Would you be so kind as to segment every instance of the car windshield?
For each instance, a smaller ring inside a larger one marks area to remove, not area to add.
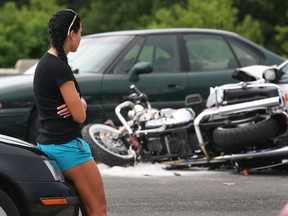
[[[72,70],[78,73],[89,72],[98,73],[102,73],[105,66],[111,62],[114,58],[133,38],[133,36],[104,36],[102,37],[83,37],[77,51],[73,53],[71,52],[67,55],[69,64]],[[25,74],[34,74],[35,69],[37,65],[34,65],[25,72]]]
[[[288,82],[288,60],[287,60],[281,65],[283,65],[280,70],[281,74],[280,79],[278,81],[279,84],[284,84]]]
[[[79,72],[88,72],[101,73],[103,70],[105,65],[109,64],[114,58],[114,56],[118,54],[127,44],[133,37],[131,36],[108,36],[104,37],[99,37],[83,38],[77,51],[78,52],[72,53],[72,52],[68,54],[68,58],[69,64],[73,70],[79,70]]]

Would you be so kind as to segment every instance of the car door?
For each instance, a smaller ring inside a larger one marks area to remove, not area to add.
[[[187,94],[187,90],[188,82],[186,73],[181,71],[181,65],[178,38],[176,34],[161,34],[159,35],[153,35],[139,36],[137,41],[129,48],[108,72],[104,77],[102,90],[103,94],[103,105],[106,114],[106,118],[112,118],[115,116],[114,111],[115,106],[123,101],[123,97],[131,94],[130,85],[135,84],[139,90],[148,95],[150,101],[153,107],[161,108],[176,107],[184,107],[184,99]],[[128,72],[137,62],[149,62],[153,65],[153,69],[152,73],[140,75],[137,82],[128,81]]]
[[[201,94],[204,100],[199,109],[205,108],[206,99],[208,96],[210,87],[218,86],[223,84],[237,82],[239,82],[232,78],[232,74],[237,67],[257,64],[261,60],[259,56],[247,47],[242,47],[236,43],[230,44],[223,36],[219,35],[199,33],[191,33],[189,34],[183,34],[183,39],[189,61],[188,72],[189,88],[188,90],[189,94],[196,93]]]

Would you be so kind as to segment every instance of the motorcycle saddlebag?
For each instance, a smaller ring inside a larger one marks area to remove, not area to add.
[[[257,88],[250,88],[230,89],[226,89],[224,92],[224,97],[223,104],[229,105],[234,104],[252,101],[255,100],[263,99],[272,97],[276,97],[279,96],[279,93],[277,88],[273,87],[268,87],[262,88],[264,87],[259,87]]]

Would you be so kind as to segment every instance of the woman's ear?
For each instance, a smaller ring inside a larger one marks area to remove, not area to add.
[[[73,42],[75,40],[76,34],[74,30],[72,30],[69,35],[69,37]]]

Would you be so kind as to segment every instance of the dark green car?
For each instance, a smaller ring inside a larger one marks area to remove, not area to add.
[[[192,93],[200,93],[205,99],[209,92],[209,87],[234,82],[231,75],[235,68],[257,64],[270,65],[282,63],[284,59],[236,34],[227,31],[203,29],[160,29],[156,30],[148,30],[126,31],[96,34],[83,37],[78,52],[68,54],[69,62],[81,87],[82,94],[89,106],[89,122],[102,122],[111,118],[116,118],[114,108],[123,100],[123,96],[131,94],[130,85],[135,84],[143,92],[147,94],[153,107],[160,108],[175,108],[184,107],[185,96]],[[23,75],[0,78],[0,133],[13,136],[33,142],[37,133],[37,110],[34,103],[32,85],[34,66]],[[201,109],[206,105],[204,100]]]

